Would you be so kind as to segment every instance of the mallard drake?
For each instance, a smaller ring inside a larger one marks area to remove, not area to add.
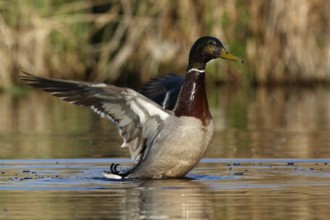
[[[137,162],[131,169],[118,169],[118,164],[112,164],[110,170],[103,174],[106,178],[115,179],[132,179],[136,178],[145,179],[177,178],[185,176],[199,161],[205,152],[212,137],[214,129],[211,115],[209,111],[208,102],[205,87],[205,71],[206,63],[213,59],[222,58],[234,61],[242,62],[242,60],[231,54],[226,50],[221,41],[214,37],[206,36],[198,39],[192,47],[189,56],[189,62],[185,77],[171,75],[148,83],[143,92],[145,96],[129,88],[122,88],[108,84],[55,79],[36,76],[26,73],[19,78],[29,85],[39,88],[72,104],[89,107],[101,116],[109,119],[116,125],[123,140],[122,146],[129,149],[132,160]]]

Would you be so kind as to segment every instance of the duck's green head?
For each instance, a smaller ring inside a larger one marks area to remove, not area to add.
[[[241,59],[231,54],[226,50],[221,41],[216,38],[208,36],[206,36],[198,39],[194,44],[191,49],[189,56],[189,61],[188,70],[192,69],[193,68],[200,70],[204,70],[207,62],[213,59],[221,58],[238,62],[243,62]]]

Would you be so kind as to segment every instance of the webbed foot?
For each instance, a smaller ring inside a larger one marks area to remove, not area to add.
[[[115,180],[125,179],[126,175],[127,176],[125,171],[123,170],[118,169],[119,164],[112,163],[110,166],[110,170],[108,171],[104,171],[103,176],[108,179],[117,179]]]

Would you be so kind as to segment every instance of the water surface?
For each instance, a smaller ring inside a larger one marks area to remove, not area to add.
[[[216,129],[214,137],[204,159],[185,179],[148,181],[110,181],[103,178],[102,173],[112,162],[119,163],[125,167],[132,165],[127,152],[119,147],[121,143],[117,130],[105,119],[100,118],[88,109],[67,104],[40,92],[32,92],[22,96],[0,94],[0,170],[0,218],[39,219],[107,218],[113,219],[327,219],[330,213],[330,90],[324,87],[306,88],[265,88],[253,89],[241,87],[216,87],[209,91],[211,107]]]
[[[204,159],[185,179],[161,180],[149,180],[109,181],[101,176],[104,169],[108,166],[110,162],[120,161],[124,167],[130,165],[129,160],[121,159],[50,159],[46,160],[5,160],[1,161],[0,189],[2,213],[3,217],[21,217],[34,219],[55,218],[83,218],[144,219],[250,219],[260,216],[264,219],[269,217],[276,219],[325,217],[329,210],[330,182],[330,160],[320,159],[309,160],[295,159]]]

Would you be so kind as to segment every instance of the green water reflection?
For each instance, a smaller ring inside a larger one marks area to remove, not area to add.
[[[330,138],[329,134],[330,118],[330,89],[324,87],[306,88],[290,88],[286,87],[250,89],[226,86],[209,89],[209,100],[216,127],[214,138],[205,157],[219,158],[328,158],[330,154]],[[108,120],[100,118],[87,108],[74,106],[39,91],[34,91],[22,96],[13,96],[6,94],[0,94],[0,159],[31,158],[93,158],[116,157],[128,157],[127,151],[120,149],[121,140],[116,129]]]

